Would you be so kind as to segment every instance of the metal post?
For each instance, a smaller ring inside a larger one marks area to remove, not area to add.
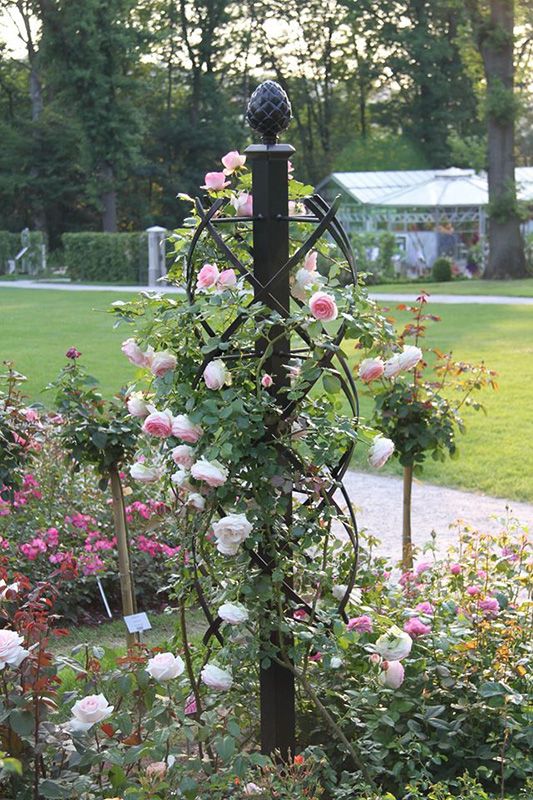
[[[167,231],[165,228],[158,226],[153,226],[146,229],[148,234],[148,255],[149,259],[148,266],[148,285],[151,287],[156,287],[159,278],[166,274],[165,261],[165,252],[164,248],[165,238]]]
[[[269,283],[287,261],[289,256],[288,187],[288,161],[295,148],[286,144],[276,144],[277,135],[286,128],[290,120],[290,105],[284,91],[271,80],[257,88],[251,99],[247,116],[251,126],[262,134],[265,143],[248,147],[245,152],[251,163],[252,170],[254,275],[263,286]],[[294,756],[295,742],[295,700],[294,677],[291,670],[276,662],[271,662],[269,667],[260,669],[261,748],[264,754],[279,753],[282,759],[287,761]],[[272,354],[265,363],[265,369],[274,379],[272,390],[275,396],[290,383],[287,366],[290,356],[290,341],[283,333],[283,325],[272,328],[271,337],[274,341]],[[269,287],[269,292],[262,296],[258,287],[255,293],[260,301],[278,312],[282,310],[289,315],[290,293],[288,270],[282,270]],[[280,643],[279,633],[268,628],[264,632],[279,653],[281,643],[287,650],[291,644],[290,638]],[[274,567],[277,543],[271,539],[263,553],[270,567]],[[292,504],[292,492],[288,492],[286,497],[285,523],[290,531]],[[265,341],[258,343],[258,355],[265,353]],[[291,581],[291,576],[286,574],[286,580]]]

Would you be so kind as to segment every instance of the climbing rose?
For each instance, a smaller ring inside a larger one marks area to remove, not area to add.
[[[385,686],[389,688],[396,689],[400,687],[404,680],[404,668],[400,661],[396,660],[383,662],[383,670],[379,677],[380,682]]]
[[[401,372],[402,368],[401,362],[401,358],[400,354],[395,354],[385,362],[383,375],[387,378],[395,377]]]
[[[150,467],[140,462],[137,462],[130,467],[130,474],[133,479],[146,483],[155,482],[161,478],[162,472],[160,468],[154,466]]]
[[[487,616],[497,616],[499,612],[500,608],[499,601],[495,598],[488,598],[479,601],[479,607],[482,612]]]
[[[193,444],[199,440],[203,433],[202,428],[193,424],[189,418],[185,415],[179,415],[174,417],[172,425],[172,432],[174,436],[186,442]]]
[[[8,665],[18,667],[23,660],[29,655],[29,651],[22,647],[23,637],[14,631],[3,629],[0,632],[0,670],[5,668]]]
[[[228,382],[229,376],[228,372],[224,363],[221,359],[215,359],[207,365],[203,373],[203,378],[208,389],[215,390],[219,390]]]
[[[113,711],[113,706],[110,706],[102,693],[97,695],[89,695],[81,699],[74,704],[71,711],[73,718],[70,724],[71,730],[85,731],[110,716]]]
[[[384,372],[384,364],[381,358],[369,358],[362,361],[359,367],[359,376],[363,382],[368,383],[382,376]]]
[[[410,653],[412,646],[412,640],[408,633],[403,631],[394,624],[386,633],[379,637],[376,643],[376,652],[385,659],[394,661],[403,659]]]
[[[309,306],[312,314],[315,319],[327,322],[337,319],[338,311],[334,297],[324,292],[318,291],[313,294],[309,301]]]
[[[427,601],[425,601],[416,605],[416,610],[420,613],[430,616],[434,615],[434,609],[431,603]]]
[[[241,604],[225,603],[218,608],[218,615],[221,619],[229,624],[234,625],[240,624],[248,620],[249,616],[248,612]]]
[[[213,532],[217,541],[217,548],[219,552],[225,555],[236,555],[240,544],[249,536],[253,526],[247,519],[245,514],[230,514],[212,524]]]
[[[171,475],[171,481],[175,486],[180,487],[184,485],[187,480],[188,476],[187,472],[182,468],[180,467],[176,472]]]
[[[227,481],[228,473],[227,469],[216,462],[210,462],[203,458],[195,463],[191,468],[191,475],[196,479],[204,482],[214,488],[221,486]]]
[[[131,363],[137,366],[144,367],[148,365],[147,358],[152,355],[150,353],[142,351],[133,338],[130,338],[122,343],[121,350]]]
[[[155,411],[147,416],[143,424],[142,429],[147,434],[160,438],[167,438],[173,433],[173,420],[171,412],[167,410],[161,412]]]
[[[221,161],[224,167],[224,174],[229,175],[235,171],[243,167],[246,161],[246,155],[242,155],[237,151],[229,151],[226,155],[222,157]]]
[[[234,287],[237,283],[237,279],[236,274],[234,269],[228,268],[230,269],[223,270],[220,274],[217,283],[217,288],[229,288]]]
[[[309,272],[314,272],[317,268],[317,259],[318,255],[317,251],[312,250],[306,254],[304,261],[304,269]]]
[[[386,463],[393,453],[395,448],[394,443],[388,438],[378,435],[374,439],[369,451],[368,457],[370,465],[375,468],[381,468]]]
[[[413,368],[423,358],[422,350],[418,347],[410,345],[405,345],[402,352],[399,356],[400,370],[407,371]]]
[[[450,566],[450,572],[454,575],[459,575],[462,571],[462,566],[458,563],[452,563]]]
[[[272,377],[268,374],[267,373],[262,376],[261,383],[264,388],[269,388],[273,385],[273,381]]]
[[[230,689],[233,683],[232,675],[227,671],[211,664],[206,664],[201,671],[201,679],[210,688],[220,691],[226,691]]]
[[[291,288],[291,295],[302,302],[306,302],[306,290],[310,288],[315,283],[316,279],[314,274],[304,268],[300,268],[297,272]]]
[[[471,585],[466,588],[466,593],[473,597],[481,593],[481,587],[477,585]]]
[[[206,182],[200,187],[209,191],[218,191],[222,190],[229,185],[229,182],[225,180],[226,176],[223,172],[208,172],[205,176],[204,181]]]
[[[197,289],[203,289],[210,288],[216,284],[219,278],[219,270],[215,264],[205,263],[199,271],[197,278]]]
[[[179,445],[170,452],[174,463],[187,469],[191,467],[194,462],[194,449],[188,445]]]
[[[419,618],[415,616],[408,620],[404,625],[404,631],[412,637],[416,637],[425,635],[431,632],[431,626],[424,624]]]
[[[348,630],[354,630],[359,633],[372,633],[373,629],[373,625],[372,620],[368,615],[362,615],[362,616],[350,619],[347,625]]]
[[[168,651],[163,653],[159,653],[152,658],[148,660],[146,670],[153,678],[159,682],[165,682],[180,676],[184,671],[185,668],[184,663],[180,656],[175,656]]]
[[[187,499],[187,504],[199,511],[203,511],[205,507],[206,502],[204,497],[200,493],[192,492]]]
[[[166,373],[175,369],[177,361],[177,357],[168,351],[161,351],[154,354],[150,367],[152,374],[157,377],[163,377]]]
[[[127,408],[130,415],[140,418],[146,417],[149,413],[144,395],[140,392],[132,392],[127,399]]]
[[[238,216],[247,217],[253,216],[253,197],[250,193],[242,192],[232,198],[231,203],[235,209]]]

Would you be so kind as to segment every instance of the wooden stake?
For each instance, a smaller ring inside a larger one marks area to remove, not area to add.
[[[412,569],[413,564],[412,542],[411,527],[411,500],[413,473],[413,466],[404,466],[403,473],[403,519],[402,542],[402,565],[404,570]]]
[[[115,532],[117,543],[122,609],[123,616],[134,614],[136,606],[130,560],[128,535],[122,488],[119,474],[117,469],[114,467],[109,470],[112,496],[112,503]],[[136,635],[128,632],[126,636],[128,648],[136,642]]]

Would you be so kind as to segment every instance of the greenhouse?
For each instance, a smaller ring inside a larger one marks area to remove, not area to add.
[[[318,191],[329,202],[340,193],[342,198],[339,215],[346,228],[352,235],[388,231],[394,234],[396,242],[396,270],[422,275],[441,256],[450,258],[458,271],[472,273],[481,266],[485,258],[488,194],[487,177],[472,170],[453,167],[443,170],[386,171],[333,173],[318,186]],[[529,203],[533,202],[533,167],[523,167],[516,170],[519,199]],[[369,259],[378,258],[378,248],[373,242],[379,240],[369,235]]]

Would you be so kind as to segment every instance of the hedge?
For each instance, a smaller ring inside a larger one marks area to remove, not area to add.
[[[25,245],[28,249],[19,261],[17,265],[17,272],[34,275],[40,271],[42,264],[42,247],[45,241],[42,231],[30,231],[26,229],[20,233],[14,233],[6,231],[0,231],[0,275],[8,272],[8,261],[14,258]]]
[[[146,233],[104,233],[84,232],[82,233],[65,233],[62,237],[67,275],[74,281],[142,283],[147,283],[148,246]]]

